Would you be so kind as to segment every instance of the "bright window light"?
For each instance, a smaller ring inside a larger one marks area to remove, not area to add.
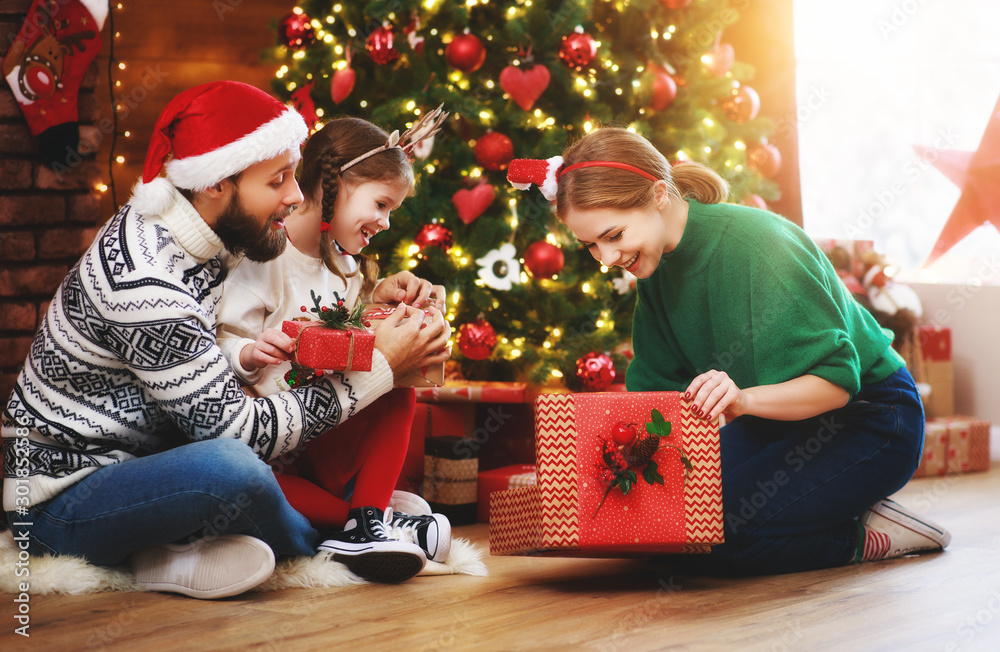
[[[921,269],[960,195],[960,189],[914,150],[915,145],[942,150],[976,151],[1000,93],[1000,3],[977,0],[841,0],[836,3],[794,0],[795,42],[797,65],[797,114],[804,225],[812,237],[874,240],[876,250],[901,267],[900,280],[963,283],[975,278],[986,284],[1000,284],[996,263],[1000,250],[1000,233],[989,223],[976,229],[931,266]]]

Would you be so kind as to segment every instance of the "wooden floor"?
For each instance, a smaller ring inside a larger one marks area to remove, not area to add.
[[[0,641],[2,650],[80,650],[84,649],[171,650],[255,649],[272,650],[569,650],[819,650],[1000,650],[1000,468],[995,461],[992,472],[913,480],[897,498],[948,527],[955,538],[946,553],[777,577],[732,580],[673,574],[637,561],[489,557],[489,577],[454,576],[417,578],[399,586],[374,585],[328,590],[288,590],[277,593],[256,593],[220,601],[200,601],[166,594],[108,593],[83,596],[31,598],[31,639],[14,635],[12,620],[5,616]],[[488,547],[486,525],[459,527],[456,532]]]

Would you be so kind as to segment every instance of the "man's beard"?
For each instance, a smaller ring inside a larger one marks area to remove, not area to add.
[[[273,230],[270,225],[275,221],[285,219],[291,212],[291,207],[284,207],[275,212],[262,224],[257,221],[257,217],[249,213],[241,203],[237,192],[217,219],[214,230],[228,251],[235,257],[243,255],[254,262],[266,262],[274,259],[283,252],[287,243],[287,238],[284,229]]]

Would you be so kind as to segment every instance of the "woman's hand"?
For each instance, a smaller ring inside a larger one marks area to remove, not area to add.
[[[687,389],[684,397],[692,399],[692,409],[703,418],[713,419],[724,413],[731,419],[747,414],[774,420],[791,421],[811,418],[846,405],[850,399],[850,394],[843,388],[819,376],[806,374],[781,383],[740,389],[724,371],[710,370],[694,379]]]
[[[426,307],[430,305],[436,307],[439,311],[444,312],[445,308],[446,291],[442,285],[433,285],[428,281],[417,277],[410,272],[404,271],[387,277],[378,285],[373,293],[372,299],[373,303],[404,303],[416,308]]]
[[[397,380],[422,367],[443,362],[449,358],[451,353],[448,343],[451,335],[451,330],[440,310],[433,306],[427,308],[427,314],[422,310],[401,303],[394,311],[375,327],[375,346],[385,357]]]
[[[244,346],[240,353],[240,365],[249,372],[270,365],[274,365],[291,359],[290,355],[295,351],[295,340],[280,330],[273,328],[264,330],[257,338],[254,344]]]
[[[696,377],[688,387],[685,393],[685,398],[692,398],[692,410],[701,417],[712,421],[725,412],[727,418],[732,419],[746,413],[749,407],[750,398],[748,394],[741,390],[729,376],[723,371],[711,370]]]

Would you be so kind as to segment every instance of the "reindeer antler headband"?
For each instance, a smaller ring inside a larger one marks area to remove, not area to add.
[[[399,148],[408,154],[418,143],[433,136],[440,130],[443,123],[451,113],[443,111],[443,103],[434,110],[424,114],[412,127],[400,135],[398,130],[393,131],[389,136],[386,143],[363,154],[353,159],[340,167],[341,173],[360,162],[380,152],[395,148]]]
[[[562,156],[556,156],[545,160],[535,159],[513,159],[509,165],[507,177],[509,182],[516,188],[520,190],[528,190],[532,184],[537,185],[547,200],[552,201],[556,198],[559,178],[564,174],[576,169],[591,167],[606,167],[620,169],[638,174],[654,182],[658,180],[655,176],[637,167],[623,163],[608,161],[586,161],[577,163],[564,167]]]

